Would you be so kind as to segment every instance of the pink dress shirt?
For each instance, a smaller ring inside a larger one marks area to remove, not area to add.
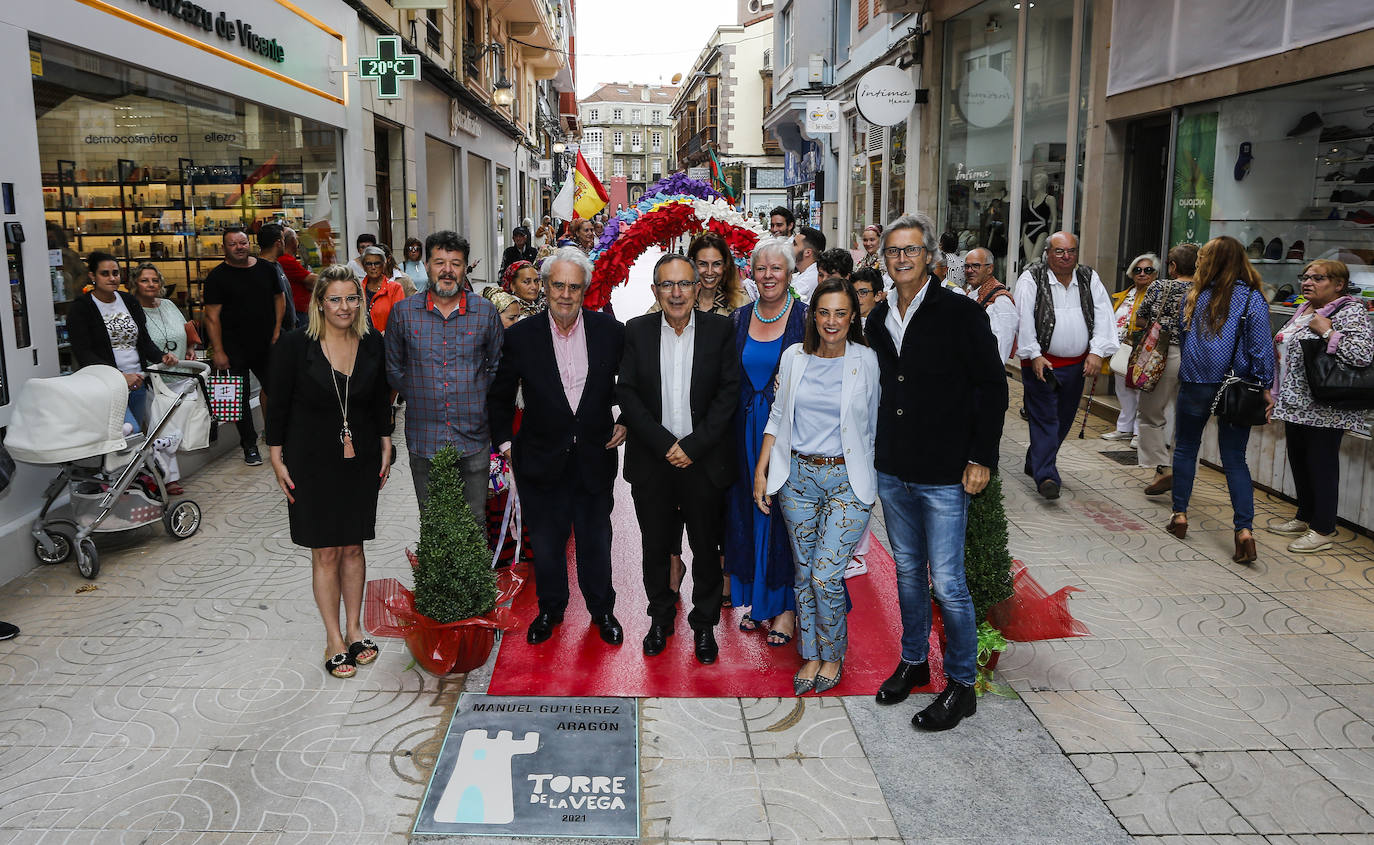
[[[564,335],[550,311],[549,316],[555,357],[561,380],[570,408],[576,414],[585,385],[589,366],[588,361],[584,321],[580,310],[572,328]]]

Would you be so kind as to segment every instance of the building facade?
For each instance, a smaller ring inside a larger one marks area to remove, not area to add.
[[[672,112],[680,168],[707,166],[713,153],[737,204],[750,214],[766,216],[772,208],[787,202],[783,182],[783,159],[778,141],[761,127],[772,104],[773,4],[754,1],[740,10],[743,17],[738,25],[718,27],[698,56],[673,105]]]
[[[580,148],[589,165],[609,191],[611,197],[608,207],[611,212],[637,202],[649,185],[676,169],[676,157],[670,110],[678,91],[674,86],[607,83],[579,102]]]

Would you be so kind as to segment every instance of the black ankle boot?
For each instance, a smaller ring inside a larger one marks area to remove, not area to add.
[[[926,708],[915,715],[912,720],[913,727],[929,731],[944,731],[956,727],[962,719],[975,713],[977,697],[972,686],[968,686],[949,680],[945,690]]]
[[[894,672],[880,687],[875,699],[878,704],[887,705],[899,703],[905,700],[913,689],[929,684],[929,666],[927,661],[915,664],[902,661]]]

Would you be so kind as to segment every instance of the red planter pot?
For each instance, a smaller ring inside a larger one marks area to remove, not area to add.
[[[483,665],[489,657],[495,642],[495,630],[488,627],[473,625],[443,626],[424,617],[408,629],[405,638],[406,643],[416,661],[426,670],[437,675],[466,672]]]

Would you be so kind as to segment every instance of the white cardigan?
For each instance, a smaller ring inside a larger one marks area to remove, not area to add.
[[[880,390],[878,361],[875,353],[868,347],[849,342],[846,346],[841,399],[841,437],[849,480],[855,496],[866,504],[872,505],[876,498],[876,474],[874,466],[874,447]],[[774,494],[782,487],[790,474],[792,428],[795,416],[796,395],[811,356],[804,353],[799,342],[782,351],[779,372],[779,384],[765,432],[775,437],[769,461],[767,494]]]

